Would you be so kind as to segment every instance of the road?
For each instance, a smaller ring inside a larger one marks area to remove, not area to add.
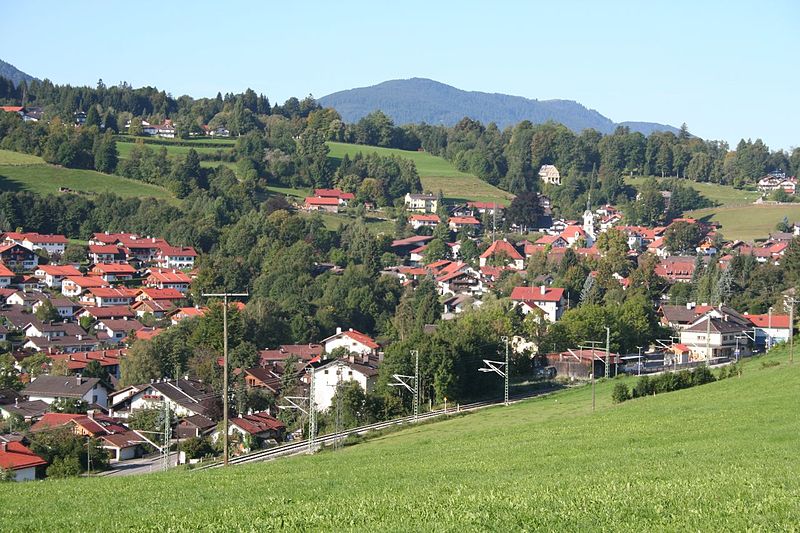
[[[101,476],[121,476],[145,474],[155,472],[163,471],[163,461],[161,455],[157,455],[122,462],[112,463],[111,469],[99,474]],[[177,452],[170,453],[170,467],[177,466]]]

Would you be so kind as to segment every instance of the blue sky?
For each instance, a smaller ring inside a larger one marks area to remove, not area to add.
[[[773,148],[800,146],[800,112],[797,105],[800,83],[800,1],[674,1],[444,2],[407,0],[403,2],[248,2],[231,0],[183,2],[42,2],[33,0],[5,4],[3,29],[0,33],[0,58],[33,75],[62,83],[94,85],[99,77],[109,85],[124,80],[136,86],[154,85],[176,95],[208,96],[249,87],[280,103],[290,96],[320,95],[397,78],[428,77],[463,89],[505,93],[540,99],[558,98],[575,100],[617,121],[636,120],[688,125],[691,132],[706,138],[723,139],[734,145],[741,137],[760,137]]]

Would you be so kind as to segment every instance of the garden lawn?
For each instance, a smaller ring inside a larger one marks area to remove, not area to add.
[[[459,171],[449,162],[443,158],[421,151],[410,151],[369,146],[332,142],[327,142],[330,149],[329,157],[339,160],[347,153],[351,158],[357,153],[376,153],[382,156],[388,156],[393,155],[412,160],[415,164],[424,190],[436,194],[441,190],[446,200],[453,202],[480,201],[497,202],[503,205],[508,205],[513,197],[510,193],[503,191],[472,175]]]
[[[591,413],[591,387],[574,388],[553,395],[388,434],[342,450],[258,464],[197,472],[168,472],[137,477],[55,480],[3,487],[0,526],[4,531],[195,530],[404,531],[595,531],[604,530],[657,531],[792,530],[800,523],[800,463],[798,456],[800,413],[796,406],[800,377],[800,361],[789,367],[785,350],[778,348],[768,358],[781,364],[763,368],[761,359],[748,362],[741,377],[614,405],[610,401],[613,379],[597,386],[598,409]]]

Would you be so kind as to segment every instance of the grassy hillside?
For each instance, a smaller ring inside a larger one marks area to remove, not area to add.
[[[780,348],[767,358],[781,364],[765,368],[759,360],[748,362],[741,377],[612,406],[609,399],[613,381],[597,385],[598,411],[592,414],[590,387],[568,390],[551,396],[405,430],[338,451],[216,471],[163,473],[134,478],[77,479],[17,485],[3,495],[6,505],[0,507],[0,525],[4,529],[29,530],[164,529],[194,531],[202,529],[295,530],[509,530],[586,531],[619,529],[635,531],[793,529],[800,521],[800,463],[797,458],[799,411],[794,407],[800,380],[800,361],[789,367]],[[124,505],[108,494],[125,494]]]
[[[722,226],[721,231],[725,238],[732,239],[750,240],[767,238],[770,232],[774,232],[777,224],[786,216],[790,222],[800,221],[800,204],[790,204],[786,205],[750,205],[738,207],[725,207],[711,208],[686,212],[686,215],[700,219],[718,222]]]
[[[364,153],[376,153],[383,156],[394,155],[414,161],[424,189],[431,192],[436,193],[441,189],[446,199],[457,201],[495,201],[506,206],[513,196],[481,180],[475,176],[458,171],[446,159],[423,152],[418,152],[333,142],[329,142],[330,157],[340,159],[346,154],[352,156],[359,152]]]
[[[112,192],[123,197],[153,197],[165,199],[174,198],[169,191],[161,187],[113,175],[105,174],[90,170],[70,169],[47,164],[40,158],[15,152],[0,150],[0,190],[25,190],[40,194],[57,194],[60,187],[66,187],[75,191],[89,194],[105,192]]]
[[[162,147],[166,147],[168,155],[172,157],[179,156],[184,156],[192,149],[201,154],[209,154],[214,155],[221,152],[225,154],[230,153],[231,148],[200,146],[196,147],[170,144],[147,144],[148,147],[156,151]],[[136,143],[126,142],[118,142],[116,144],[120,158],[124,159],[128,158]]]
[[[757,192],[740,190],[729,186],[711,183],[701,183],[684,180],[683,183],[687,184],[711,200],[724,206],[748,204],[756,200],[761,195]],[[630,185],[637,187],[643,183],[646,178],[642,177],[626,178],[625,182]]]

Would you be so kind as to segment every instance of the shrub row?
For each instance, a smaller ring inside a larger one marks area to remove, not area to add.
[[[620,382],[616,383],[612,392],[612,399],[614,403],[621,403],[630,399],[640,397],[684,389],[736,376],[741,374],[741,366],[737,363],[720,368],[719,376],[715,376],[707,366],[701,366],[691,370],[682,370],[676,373],[665,373],[655,376],[644,376],[640,378],[631,391],[626,383]]]

